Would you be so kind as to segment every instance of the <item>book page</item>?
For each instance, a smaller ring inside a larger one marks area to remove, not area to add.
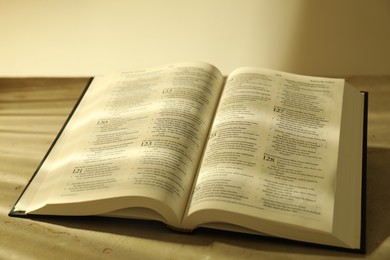
[[[46,178],[28,211],[35,212],[45,204],[63,204],[119,197],[135,196],[132,200],[118,200],[105,208],[96,204],[96,208],[72,206],[72,211],[62,206],[61,214],[97,214],[112,207],[119,208],[128,206],[142,197],[146,197],[153,201],[159,201],[171,206],[176,215],[181,217],[187,200],[222,88],[223,76],[215,67],[201,63],[189,63],[172,65],[150,69],[125,72],[97,79],[91,85],[52,152],[40,171],[46,171]]]
[[[334,201],[334,190],[338,153],[338,143],[344,80],[316,78],[251,68],[244,68],[235,71],[228,78],[210,134],[207,146],[198,175],[188,214],[187,226],[196,225],[204,221],[222,222],[222,219],[195,218],[191,216],[205,209],[227,211],[256,218],[261,218],[270,222],[278,222],[331,232]],[[260,227],[261,221],[251,224],[226,217],[227,223],[247,225],[251,228]],[[271,225],[265,223],[261,228],[263,232],[280,232]]]

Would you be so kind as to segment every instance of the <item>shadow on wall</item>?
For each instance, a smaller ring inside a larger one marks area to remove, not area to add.
[[[333,76],[366,75],[386,75],[390,74],[388,63],[390,59],[390,1],[349,1],[302,1],[301,5],[297,11],[295,24],[291,24],[292,35],[286,52],[285,69],[292,72],[323,76]]]

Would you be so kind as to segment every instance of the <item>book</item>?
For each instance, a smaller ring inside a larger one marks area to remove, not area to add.
[[[9,216],[30,217],[38,215],[83,216],[100,216],[161,221],[174,230],[186,232],[203,227],[270,236],[356,251],[364,250],[365,167],[366,161],[367,93],[362,93],[341,79],[305,76],[272,70],[249,67],[238,68],[225,77],[217,68],[210,64],[198,62],[186,62],[144,69],[138,69],[94,77],[85,89],[69,117],[25,189],[10,212]]]

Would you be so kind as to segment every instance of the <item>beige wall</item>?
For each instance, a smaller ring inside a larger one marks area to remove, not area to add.
[[[338,76],[361,75],[390,75],[390,1],[330,0],[271,0],[267,1],[235,0],[208,0],[186,1],[175,0],[135,1],[72,0],[66,1],[56,0],[14,1],[0,0],[0,76],[87,76],[108,73],[114,70],[130,68],[136,66],[148,66],[178,61],[195,60],[207,61],[216,65],[226,74],[236,67],[247,65],[265,67],[306,74]]]

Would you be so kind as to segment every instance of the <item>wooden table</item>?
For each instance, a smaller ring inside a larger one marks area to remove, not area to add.
[[[33,220],[8,217],[8,213],[32,175],[72,108],[88,80],[87,78],[36,78],[0,79],[0,259],[98,259],[102,258],[161,259],[261,259],[344,259],[362,258],[373,259],[390,259],[390,136],[389,132],[390,122],[390,77],[352,77],[347,80],[359,89],[369,91],[368,175],[367,182],[367,255],[361,256],[345,252],[328,250],[299,244],[283,242],[256,236],[250,236],[214,231],[200,231],[193,235],[177,234],[156,223],[138,221],[88,218],[48,218]]]

